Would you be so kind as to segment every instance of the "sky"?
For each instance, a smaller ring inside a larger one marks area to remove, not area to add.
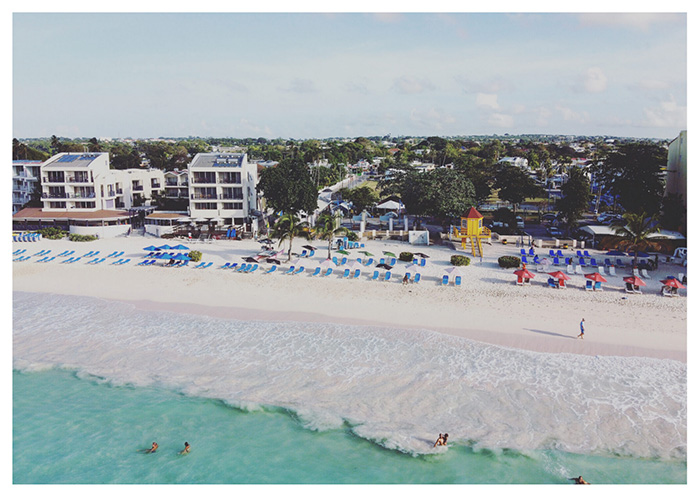
[[[531,134],[603,135],[671,139],[687,128],[687,15],[683,12],[646,14],[624,13],[225,13],[12,13],[12,134],[16,139],[56,135],[61,137],[134,138],[199,136],[212,137],[316,138],[399,135],[432,136]]]

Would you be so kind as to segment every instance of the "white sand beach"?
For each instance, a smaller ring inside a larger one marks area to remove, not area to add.
[[[678,299],[659,296],[661,278],[687,270],[679,266],[662,263],[646,282],[642,295],[625,294],[622,278],[629,275],[629,268],[618,269],[617,276],[608,276],[602,292],[584,292],[585,277],[572,274],[566,290],[551,289],[546,284],[548,274],[539,272],[530,286],[516,286],[512,269],[499,269],[497,259],[502,255],[517,255],[515,246],[486,245],[483,262],[473,256],[471,265],[462,269],[462,287],[440,285],[451,255],[463,252],[444,246],[414,246],[400,242],[366,241],[364,249],[374,254],[375,262],[385,250],[398,254],[402,251],[422,252],[430,256],[419,283],[403,285],[401,280],[405,263],[398,263],[389,282],[369,280],[375,267],[365,269],[357,280],[342,279],[338,268],[330,277],[311,276],[312,270],[327,257],[323,242],[311,242],[319,248],[313,258],[302,259],[307,270],[301,275],[265,274],[260,270],[252,274],[241,274],[218,268],[226,262],[239,262],[261,249],[254,240],[237,241],[221,240],[210,243],[183,243],[203,253],[202,261],[214,263],[207,269],[161,267],[163,263],[148,267],[135,266],[146,254],[144,247],[172,242],[151,237],[131,236],[84,243],[46,240],[32,243],[13,243],[13,250],[26,249],[25,256],[50,248],[52,256],[71,249],[79,256],[91,250],[99,250],[101,257],[120,250],[132,261],[124,265],[111,265],[112,258],[98,265],[88,265],[84,259],[74,264],[62,264],[59,257],[48,263],[36,263],[40,257],[13,263],[13,289],[17,291],[53,293],[129,301],[140,307],[248,320],[270,320],[345,323],[427,329],[503,346],[543,352],[652,357],[686,361],[687,293],[683,288]],[[576,339],[582,317],[586,320],[585,340]],[[307,241],[296,239],[292,251],[299,252]],[[351,260],[362,256],[358,250],[351,250]],[[590,251],[593,256],[602,260],[602,252]],[[546,249],[538,249],[539,256],[548,254]]]

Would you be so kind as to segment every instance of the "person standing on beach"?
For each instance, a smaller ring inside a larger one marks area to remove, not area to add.
[[[583,317],[580,323],[580,334],[576,337],[583,339],[584,337],[584,324],[585,320]]]

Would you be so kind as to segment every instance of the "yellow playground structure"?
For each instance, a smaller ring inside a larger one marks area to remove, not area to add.
[[[491,230],[483,225],[483,216],[472,206],[466,215],[461,217],[460,226],[453,229],[452,236],[452,240],[461,240],[462,245],[462,249],[466,249],[467,238],[470,242],[473,256],[483,256],[482,239],[491,240]]]

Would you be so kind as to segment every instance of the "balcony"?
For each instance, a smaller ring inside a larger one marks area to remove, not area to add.
[[[62,176],[49,176],[47,177],[43,177],[42,180],[43,183],[64,183],[64,177]]]
[[[132,187],[133,191],[143,191],[144,189],[143,185],[135,185]]]
[[[160,183],[158,182],[154,182],[151,184],[151,188],[160,188]]]
[[[52,193],[42,192],[42,197],[41,195],[42,200],[45,199],[65,199],[70,198],[69,194],[67,193]]]
[[[68,177],[67,180],[68,183],[88,183],[90,182],[88,177],[76,176],[72,177]]]
[[[116,194],[118,195],[122,195],[123,193],[123,189],[121,188],[117,188],[116,190]]]
[[[202,199],[206,199],[213,200],[217,199],[217,195],[215,194],[209,194],[195,193],[191,195],[191,199],[195,200]]]
[[[220,194],[218,199],[229,200],[243,200],[243,195],[241,194]]]

